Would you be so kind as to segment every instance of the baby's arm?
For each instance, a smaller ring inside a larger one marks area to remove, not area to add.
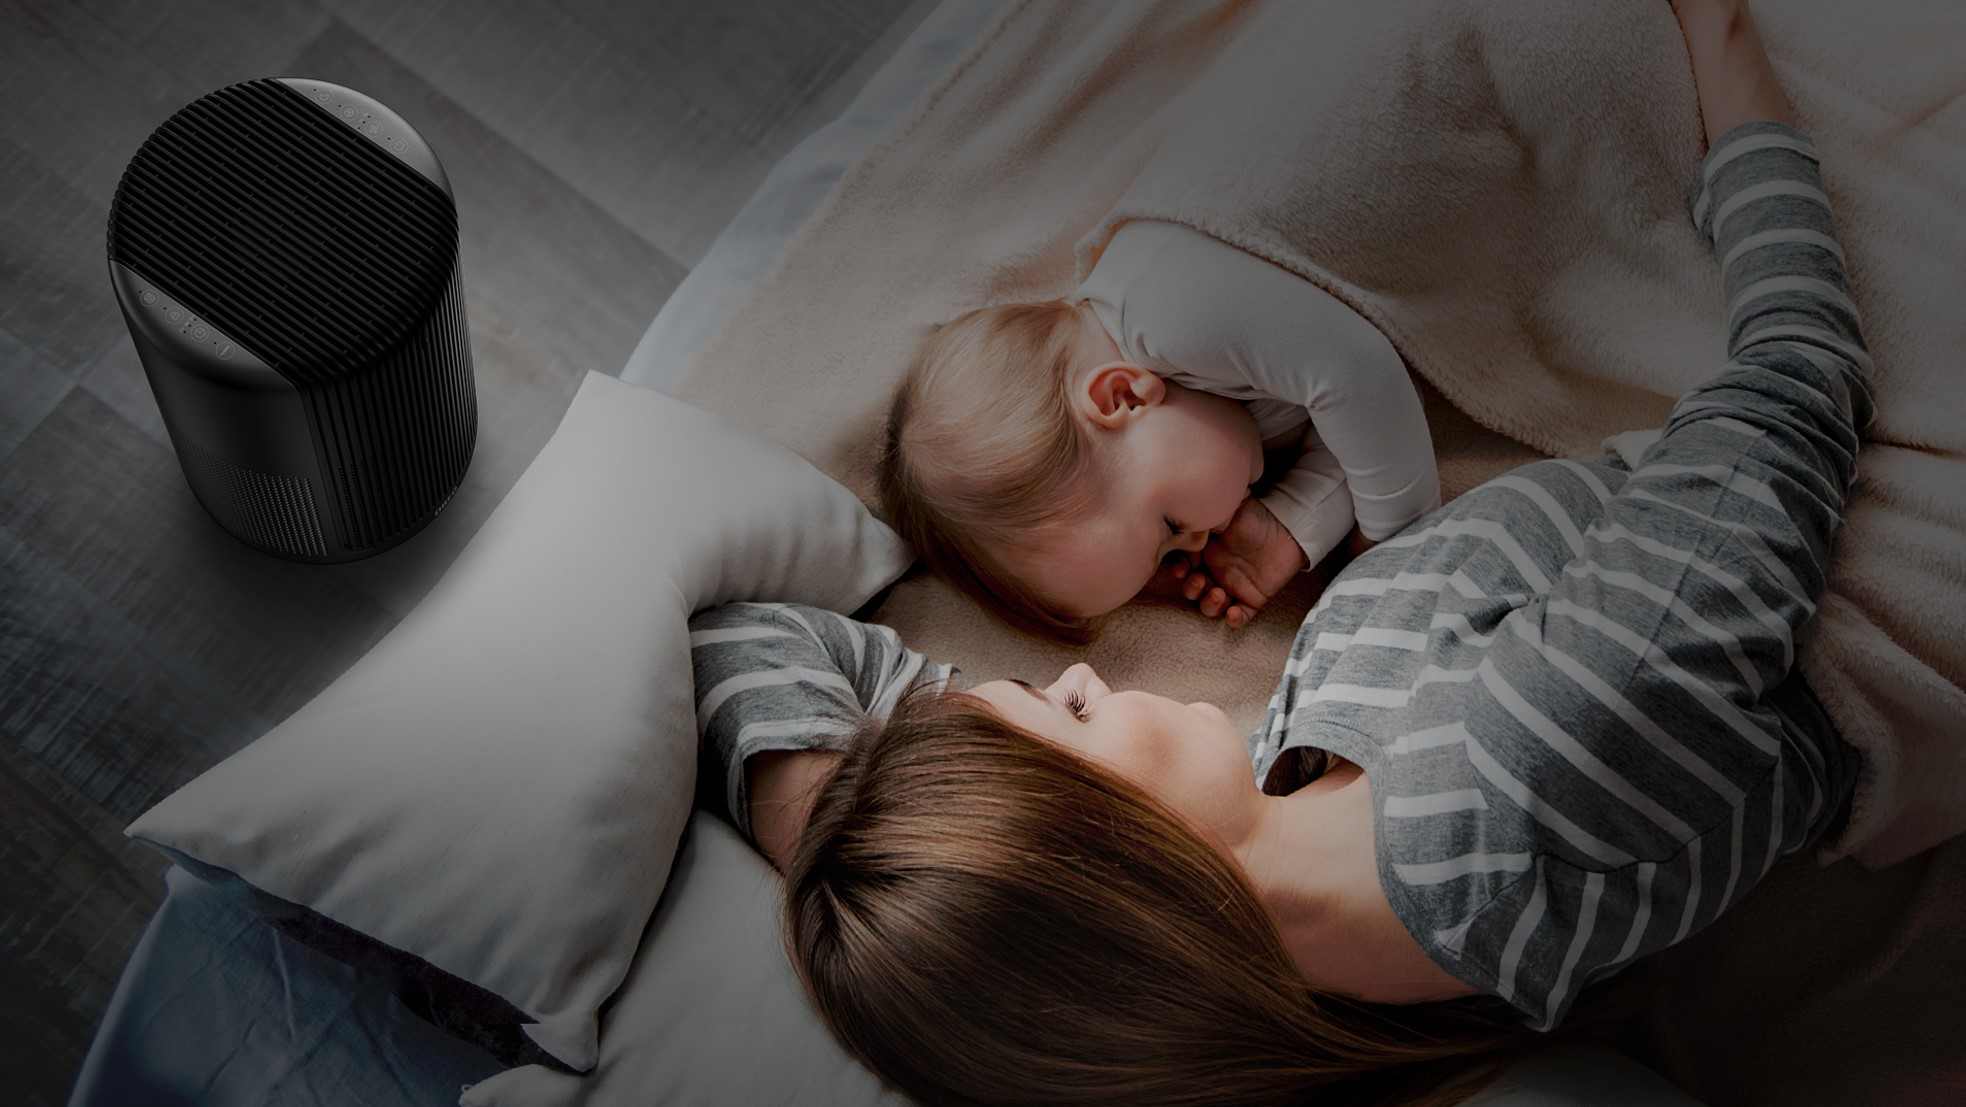
[[[1310,418],[1314,440],[1301,464],[1316,496],[1341,474],[1354,520],[1367,540],[1385,540],[1439,505],[1439,476],[1421,399],[1397,350],[1373,324],[1334,296],[1284,268],[1191,230],[1170,240],[1164,260],[1189,286],[1182,329],[1189,337],[1179,352],[1193,359],[1196,373],[1217,373],[1230,386],[1244,386],[1302,409]],[[1305,529],[1307,558],[1314,564],[1336,547],[1351,527],[1333,524]]]
[[[1260,387],[1281,391],[1294,388],[1291,398],[1303,404],[1313,423],[1302,457],[1268,497],[1289,510],[1301,503],[1307,509],[1306,524],[1291,528],[1306,540],[1306,552],[1315,563],[1344,541],[1354,523],[1367,541],[1383,541],[1440,505],[1440,486],[1431,437],[1420,398],[1397,351],[1369,322],[1327,295],[1324,300],[1331,309],[1322,346],[1287,363],[1272,357],[1251,365],[1264,374]]]
[[[1308,564],[1315,564],[1346,540],[1357,520],[1344,468],[1332,450],[1313,433],[1308,436],[1290,469],[1261,497],[1261,501],[1294,537],[1302,549]]]
[[[1188,227],[1158,224],[1158,246],[1125,280],[1124,346],[1144,352],[1158,372],[1165,366],[1202,383],[1190,385],[1241,398],[1268,398],[1257,405],[1277,412],[1288,404],[1309,415],[1314,434],[1297,467],[1261,502],[1298,539],[1306,565],[1316,565],[1357,528],[1366,541],[1383,540],[1439,505],[1439,480],[1430,436],[1420,399],[1395,348],[1374,326],[1345,304],[1289,270]],[[1189,599],[1198,588],[1206,601],[1210,585],[1187,580]],[[1251,613],[1269,597],[1251,595]],[[1217,611],[1232,612],[1238,596]]]
[[[1223,618],[1233,629],[1242,627],[1301,572],[1321,562],[1326,554],[1355,532],[1353,510],[1342,467],[1316,437],[1302,432],[1266,442],[1264,446],[1290,450],[1290,467],[1262,496],[1245,500],[1227,529],[1212,538],[1196,559],[1196,570],[1184,573],[1182,596],[1211,618]]]

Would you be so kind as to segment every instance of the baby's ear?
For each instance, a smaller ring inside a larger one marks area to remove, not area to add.
[[[1156,373],[1130,362],[1110,362],[1091,370],[1082,378],[1080,404],[1085,415],[1097,425],[1116,429],[1129,421],[1132,416],[1162,402],[1166,395],[1166,385]]]

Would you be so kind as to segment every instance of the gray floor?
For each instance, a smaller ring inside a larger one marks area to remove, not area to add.
[[[161,860],[120,833],[133,816],[306,702],[391,627],[433,582],[550,435],[585,371],[617,372],[655,312],[780,155],[835,113],[929,6],[924,0],[239,0],[0,0],[0,888],[0,1087],[10,1103],[62,1103],[123,962],[161,893]],[[456,189],[481,421],[477,452],[464,487],[436,524],[401,548],[353,566],[292,565],[251,552],[216,528],[188,492],[107,284],[105,213],[124,164],[150,130],[199,94],[242,79],[285,74],[318,77],[369,92],[408,118],[436,148]]]

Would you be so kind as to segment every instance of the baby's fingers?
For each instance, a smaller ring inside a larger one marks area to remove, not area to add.
[[[1219,587],[1214,587],[1198,602],[1202,613],[1212,619],[1222,617],[1226,609],[1230,606],[1231,600],[1227,592]]]

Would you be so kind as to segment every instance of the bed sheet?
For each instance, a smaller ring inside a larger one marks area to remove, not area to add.
[[[968,46],[991,26],[1010,0],[942,0],[875,73],[839,118],[814,131],[773,168],[708,252],[667,299],[619,375],[623,381],[669,393],[688,363],[734,312],[742,298],[773,263],[843,175]]]
[[[166,874],[167,896],[141,938],[119,982],[71,1096],[70,1107],[347,1107],[418,1107],[455,1102],[461,1088],[506,1068],[487,1053],[447,1035],[409,1010],[380,982],[288,938],[227,893],[174,866]]]

